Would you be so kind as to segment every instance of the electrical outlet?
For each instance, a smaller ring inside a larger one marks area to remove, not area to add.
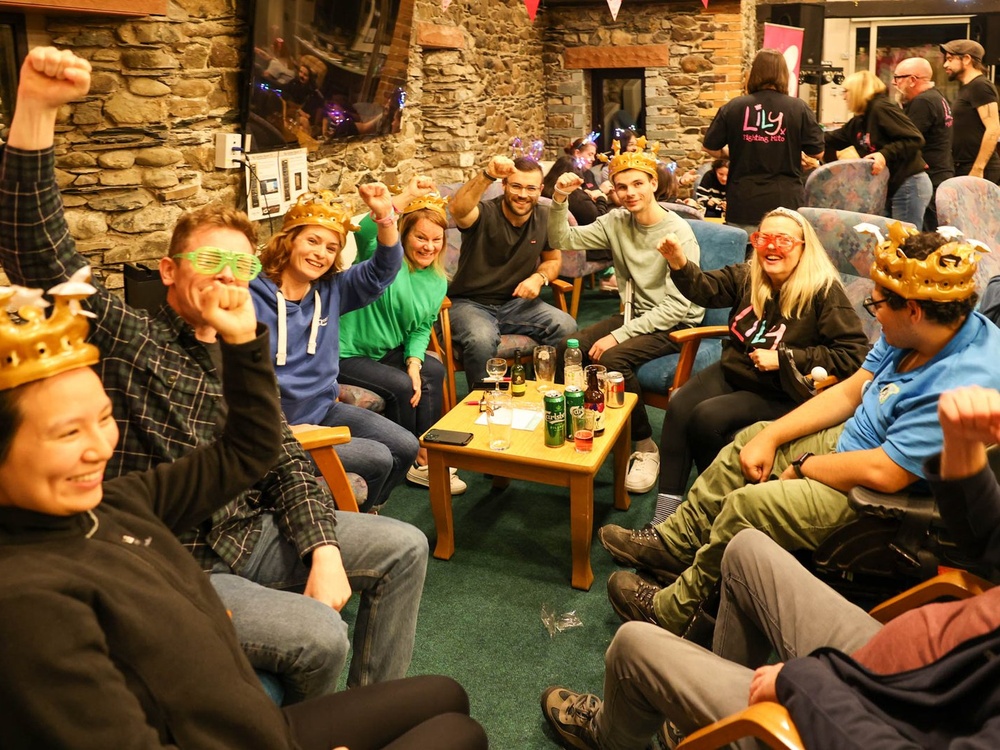
[[[241,161],[236,157],[242,152],[241,141],[241,135],[238,133],[217,133],[215,137],[215,166],[220,169],[230,169],[237,168],[241,165]]]

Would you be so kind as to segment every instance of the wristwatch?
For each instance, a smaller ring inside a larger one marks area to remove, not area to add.
[[[543,278],[543,285],[545,286],[549,286],[550,282],[549,278],[543,273],[539,271],[534,272],[536,273]]]
[[[806,460],[815,455],[811,452],[804,452],[791,463],[793,469],[798,478],[802,479],[806,478],[802,470],[802,467]]]

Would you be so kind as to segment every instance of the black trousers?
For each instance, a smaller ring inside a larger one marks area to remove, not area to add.
[[[717,362],[692,376],[687,383],[671,396],[665,413],[660,442],[660,462],[659,493],[682,495],[686,487],[693,461],[701,474],[740,430],[758,421],[778,419],[797,405],[789,398],[766,396],[748,391],[735,389],[725,381],[721,364]]]
[[[331,750],[342,746],[355,750],[485,750],[488,744],[485,733],[478,723],[469,716],[469,701],[464,689],[452,679],[439,676],[420,676],[354,688],[289,706],[283,709],[299,746],[304,750]]]
[[[599,363],[611,371],[619,371],[624,375],[625,390],[639,395],[639,401],[631,415],[631,440],[641,440],[652,437],[652,431],[642,399],[642,393],[636,371],[644,363],[661,356],[679,351],[680,346],[669,339],[669,335],[675,328],[668,331],[658,331],[648,334],[640,334],[605,351]],[[595,342],[623,325],[625,316],[619,314],[580,330],[571,337],[579,340],[585,366],[593,363],[587,354]],[[558,365],[557,382],[563,382],[562,369],[566,347],[565,339],[557,346],[557,359]]]

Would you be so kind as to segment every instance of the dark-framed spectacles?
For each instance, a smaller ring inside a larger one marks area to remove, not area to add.
[[[879,306],[888,302],[888,298],[884,298],[879,300],[875,300],[870,296],[863,301],[862,305],[867,312],[873,317],[875,317]]]

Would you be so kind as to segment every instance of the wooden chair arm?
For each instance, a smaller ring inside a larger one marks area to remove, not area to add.
[[[573,290],[573,285],[570,283],[558,278],[551,280],[550,285],[556,302],[556,306],[563,312],[569,313],[569,308],[566,301],[567,295],[571,295]]]
[[[780,750],[803,750],[802,741],[786,709],[778,703],[772,702],[757,703],[697,731],[677,745],[677,750],[712,750],[728,745],[736,740],[750,736],[757,738],[772,748]]]
[[[349,442],[351,438],[349,427],[343,426],[332,427],[304,424],[291,426],[292,432],[312,458],[331,491],[337,510],[348,512],[359,512],[359,507],[349,479],[341,461],[333,446]]]
[[[334,445],[344,444],[350,442],[351,436],[349,427],[343,426],[327,426],[307,424],[291,425],[292,433],[307,451]]]
[[[446,371],[446,376],[444,388],[444,402],[449,405],[449,409],[454,407],[457,402],[457,393],[455,363],[450,321],[450,310],[452,303],[446,295],[439,310],[439,320],[441,332],[440,342],[438,341]],[[437,341],[436,331],[433,338]]]
[[[675,331],[669,334],[670,339],[675,342],[682,344],[688,341],[708,338],[721,337],[729,333],[729,325],[718,325],[716,326],[707,326],[688,328]]]
[[[681,344],[681,350],[675,370],[674,379],[670,389],[671,393],[681,387],[690,379],[700,343],[703,339],[723,337],[729,335],[729,327],[725,325],[705,326],[679,330],[670,334],[670,339]]]
[[[965,570],[949,570],[923,582],[878,605],[870,611],[870,615],[877,620],[884,623],[907,611],[942,598],[964,599],[979,595],[995,585]]]

